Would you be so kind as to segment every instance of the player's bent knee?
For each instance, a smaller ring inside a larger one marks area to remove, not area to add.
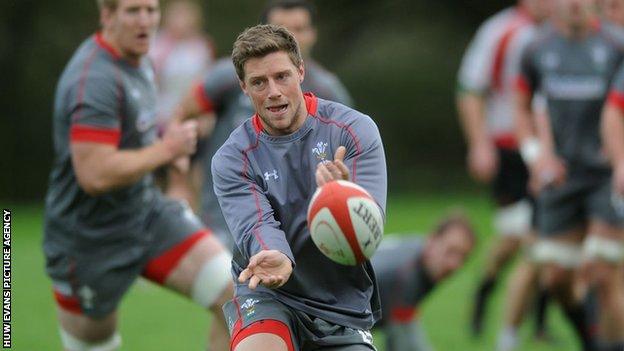
[[[70,351],[115,351],[119,349],[122,343],[120,334],[118,332],[114,332],[110,337],[100,341],[87,341],[81,340],[61,328],[60,333],[62,344],[65,350]]]
[[[191,290],[191,296],[194,301],[205,308],[210,308],[214,303],[219,303],[224,293],[232,283],[232,279],[230,271],[232,257],[230,253],[224,250],[213,257],[204,262],[193,283]]]
[[[522,200],[500,208],[496,212],[494,218],[494,226],[496,231],[501,235],[515,237],[521,237],[528,234],[531,228],[532,212],[532,208],[530,202],[527,200]]]
[[[624,263],[624,242],[616,239],[602,237],[595,235],[589,235],[584,242],[582,250],[583,258],[589,261],[602,261],[617,265]]]

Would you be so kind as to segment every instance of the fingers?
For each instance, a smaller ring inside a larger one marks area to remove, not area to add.
[[[260,282],[262,281],[259,276],[255,275],[253,275],[250,279],[249,283],[248,285],[250,289],[255,290]]]
[[[252,271],[248,268],[246,268],[239,274],[238,281],[242,283],[248,280],[252,275]]]
[[[334,157],[334,161],[344,161],[344,158],[346,154],[346,148],[343,146],[339,146],[336,151]]]
[[[334,179],[332,174],[329,170],[327,166],[331,162],[320,162],[317,166],[316,175],[317,181],[317,185],[321,186],[325,184],[326,183],[330,182]]]

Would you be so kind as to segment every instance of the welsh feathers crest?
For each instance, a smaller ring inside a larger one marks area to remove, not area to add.
[[[313,155],[314,153],[318,160],[325,160],[327,155],[326,156],[326,151],[328,144],[329,143],[323,142],[317,142],[316,147],[312,149]]]

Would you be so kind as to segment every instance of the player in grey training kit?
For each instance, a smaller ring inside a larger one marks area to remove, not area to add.
[[[235,242],[232,272],[238,281],[234,300],[223,306],[232,332],[232,350],[374,350],[369,330],[381,316],[374,272],[369,261],[355,266],[341,266],[322,255],[312,241],[307,227],[306,214],[309,201],[317,187],[336,179],[350,180],[367,189],[385,214],[386,192],[386,166],[382,143],[377,127],[371,118],[343,105],[302,93],[300,84],[305,74],[303,63],[296,41],[282,26],[261,25],[246,29],[235,42],[232,56],[242,88],[250,98],[257,113],[234,131],[213,158],[212,167],[215,192]]]
[[[57,303],[63,347],[67,350],[116,350],[122,341],[116,330],[117,308],[122,297],[137,277],[142,276],[192,299],[202,306],[215,312],[210,350],[227,350],[227,330],[220,306],[232,295],[232,285],[229,274],[230,255],[190,211],[179,202],[166,199],[153,185],[150,172],[180,156],[188,155],[194,151],[196,140],[195,122],[173,123],[160,141],[156,139],[155,122],[155,89],[151,65],[144,56],[159,19],[158,0],[129,1],[129,0],[99,2],[103,29],[82,43],[65,69],[57,86],[54,109],[54,136],[55,157],[46,200],[43,248]]]
[[[217,120],[207,144],[206,167],[202,192],[202,218],[225,244],[229,248],[234,245],[214,192],[210,168],[211,158],[228,137],[233,130],[240,125],[254,113],[254,109],[249,99],[240,88],[238,79],[230,58],[219,60],[202,82],[196,86],[192,93],[182,105],[182,114],[190,115],[214,113]],[[279,0],[270,2],[264,11],[261,22],[282,25],[295,36],[306,63],[306,75],[302,85],[303,91],[309,91],[321,98],[342,103],[348,106],[352,106],[352,100],[344,87],[336,77],[310,58],[310,52],[316,41],[316,30],[314,26],[315,10],[309,2],[301,0]]]
[[[574,0],[559,0],[553,21],[526,50],[522,63],[518,99],[518,117],[520,121],[530,119],[530,99],[533,92],[540,92],[547,99],[548,115],[537,121],[540,150],[538,159],[530,165],[532,178],[541,189],[537,200],[539,239],[533,254],[542,265],[544,282],[566,310],[570,311],[576,300],[572,293],[573,271],[583,264],[589,274],[588,281],[596,288],[600,305],[599,350],[623,349],[624,345],[624,325],[616,321],[624,321],[624,310],[620,299],[609,299],[609,281],[623,279],[621,274],[599,274],[595,266],[610,249],[609,237],[621,235],[624,218],[621,212],[617,212],[612,201],[611,170],[602,149],[599,131],[601,111],[612,79],[624,56],[624,47],[617,31],[605,23],[595,26],[591,3]],[[569,314],[583,340],[585,350],[594,348],[583,323],[584,317],[578,312]]]
[[[431,349],[417,317],[419,305],[434,288],[440,282],[462,267],[475,245],[475,235],[469,221],[461,215],[452,215],[441,220],[432,234],[426,237],[404,235],[400,237],[386,236],[371,261],[378,278],[382,309],[382,320],[375,326],[384,330],[386,341],[385,351],[427,351]]]

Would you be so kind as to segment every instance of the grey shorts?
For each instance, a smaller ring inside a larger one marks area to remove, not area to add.
[[[54,295],[60,307],[66,310],[96,318],[104,317],[115,310],[124,294],[139,275],[162,285],[170,272],[174,269],[181,257],[200,239],[210,234],[188,208],[176,201],[162,199],[160,203],[149,211],[140,225],[136,225],[121,234],[114,233],[115,240],[102,240],[98,243],[77,233],[59,232],[48,235],[50,243],[44,245],[46,257],[46,269],[53,282]],[[74,250],[64,250],[53,244],[55,237],[64,240],[70,239]]]
[[[223,309],[231,335],[231,350],[235,349],[236,345],[248,336],[259,333],[270,333],[278,336],[285,341],[289,351],[311,351],[315,350],[332,351],[367,351],[376,350],[372,343],[372,336],[370,331],[360,330],[334,324],[294,309],[280,302],[270,295],[262,293],[251,294],[238,296],[224,305]]]
[[[624,209],[618,202],[617,197],[613,197],[610,175],[598,174],[594,176],[570,176],[566,182],[558,187],[547,188],[540,193],[537,199],[537,225],[541,236],[557,236],[580,226],[586,225],[590,219],[603,221],[613,226],[620,227],[624,226]]]

